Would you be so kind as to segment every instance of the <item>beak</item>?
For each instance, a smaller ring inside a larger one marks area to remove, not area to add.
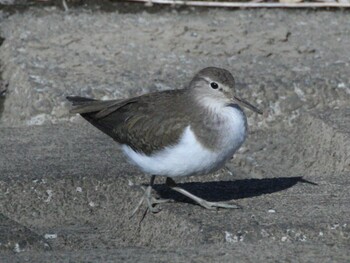
[[[238,97],[234,96],[234,98],[238,103],[241,106],[243,106],[250,109],[251,110],[259,114],[263,114],[263,111],[262,111],[245,100]]]

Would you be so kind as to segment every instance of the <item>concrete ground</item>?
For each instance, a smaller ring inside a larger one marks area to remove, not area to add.
[[[0,90],[6,90],[0,99],[0,262],[45,262],[49,261],[70,262],[232,262],[350,262],[350,104],[350,21],[345,11],[270,10],[147,9],[141,12],[132,8],[108,12],[79,7],[65,13],[53,7],[27,9],[19,14],[2,11],[0,28],[3,41],[0,51],[2,78]],[[137,185],[148,182],[149,178],[126,161],[113,141],[77,116],[69,115],[65,96],[72,94],[102,98],[123,98],[148,92],[183,87],[197,70],[208,65],[225,67],[235,75],[240,95],[265,110],[264,117],[249,114],[250,137],[225,169],[214,174],[182,179],[180,185],[207,200],[234,201],[244,209],[207,211],[165,187],[163,178],[157,178],[155,190],[158,196],[175,199],[173,203],[162,204],[159,214],[149,214],[141,221],[144,209],[129,218],[142,193]]]

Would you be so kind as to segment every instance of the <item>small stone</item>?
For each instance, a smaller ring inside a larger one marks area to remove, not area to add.
[[[57,238],[57,234],[45,234],[44,237],[46,239],[56,239]]]

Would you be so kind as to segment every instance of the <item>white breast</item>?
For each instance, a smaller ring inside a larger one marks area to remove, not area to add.
[[[197,139],[190,126],[187,127],[181,137],[178,144],[167,147],[160,151],[149,156],[135,151],[127,145],[122,145],[122,149],[126,156],[143,171],[150,174],[173,177],[182,176],[188,176],[198,174],[206,174],[212,172],[221,168],[227,160],[231,158],[235,151],[241,146],[245,139],[246,133],[246,121],[245,117],[241,111],[232,107],[227,107],[220,112],[220,116],[225,119],[224,125],[220,126],[220,134],[219,150],[213,151],[203,146]]]

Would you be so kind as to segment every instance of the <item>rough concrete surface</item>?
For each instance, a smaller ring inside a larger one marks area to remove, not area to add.
[[[70,262],[242,262],[350,262],[350,104],[350,20],[347,12],[323,11],[168,9],[151,12],[105,12],[78,8],[65,13],[55,8],[36,8],[17,14],[1,13],[0,31],[4,41],[0,49],[2,76],[0,92],[6,88],[5,96],[0,98],[0,262],[45,262],[49,261]],[[171,198],[177,202],[161,204],[162,211],[157,214],[147,214],[140,224],[143,211],[139,211],[133,219],[128,218],[142,194],[137,185],[148,182],[148,177],[126,162],[114,141],[77,117],[69,115],[64,97],[73,94],[103,98],[122,98],[151,91],[182,87],[198,69],[211,65],[225,67],[235,74],[240,95],[266,110],[263,118],[249,113],[250,137],[226,169],[211,175],[187,178],[180,181],[183,187],[208,200],[235,201],[244,209],[207,211],[165,187],[163,178],[156,178],[156,192],[160,197]]]

